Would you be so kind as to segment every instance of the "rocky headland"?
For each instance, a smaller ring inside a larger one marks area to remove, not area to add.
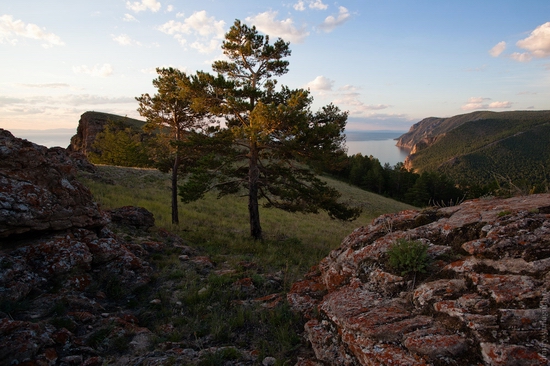
[[[76,134],[71,139],[68,150],[72,152],[79,152],[86,156],[91,152],[98,152],[92,147],[98,134],[103,131],[110,122],[114,122],[126,127],[133,126],[141,128],[146,122],[122,116],[107,113],[91,111],[87,111],[81,115]]]

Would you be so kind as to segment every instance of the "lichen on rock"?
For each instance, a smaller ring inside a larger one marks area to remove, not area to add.
[[[548,365],[548,301],[550,290],[550,193],[505,199],[478,199],[465,202],[457,206],[384,215],[374,220],[370,225],[356,229],[310,273],[304,281],[295,283],[287,297],[292,307],[307,317],[304,334],[314,350],[316,360],[300,360],[301,364],[321,362],[337,365],[462,365],[468,364],[501,365]],[[387,263],[387,252],[393,243],[400,239],[418,240],[429,245],[428,252],[434,259],[425,274],[399,276]]]

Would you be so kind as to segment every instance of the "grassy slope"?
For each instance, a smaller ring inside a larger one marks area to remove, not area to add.
[[[145,121],[127,117],[125,116],[117,115],[103,112],[89,111],[84,113],[94,119],[107,121],[108,120],[112,121],[121,122],[130,127],[135,127],[133,128],[141,129],[145,123]]]
[[[180,226],[171,225],[169,176],[155,170],[102,166],[98,166],[100,173],[104,180],[116,184],[108,184],[82,176],[83,182],[88,186],[101,206],[106,209],[130,205],[144,207],[154,213],[157,226],[167,229],[179,235],[193,245],[204,248],[210,256],[247,256],[253,253],[262,257],[262,261],[280,269],[287,266],[289,261],[298,264],[296,275],[315,264],[340,244],[343,239],[356,228],[368,224],[374,218],[384,213],[395,212],[413,207],[351,186],[335,180],[327,179],[329,183],[337,188],[342,194],[342,199],[352,204],[363,206],[363,213],[355,222],[343,222],[330,219],[325,213],[313,214],[293,214],[274,209],[261,209],[261,222],[267,244],[254,243],[249,237],[247,202],[245,197],[228,196],[218,199],[215,194],[207,194],[205,198],[186,205],[180,204]],[[295,239],[300,243],[283,257],[275,253],[277,243],[289,238]]]

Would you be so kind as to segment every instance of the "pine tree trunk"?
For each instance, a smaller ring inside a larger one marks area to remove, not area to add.
[[[258,156],[258,150],[254,142],[250,150],[249,173],[249,200],[248,204],[250,224],[250,232],[252,237],[256,240],[262,240],[262,231],[260,223],[259,207],[258,202],[258,185],[259,179]]]
[[[172,224],[178,225],[179,223],[178,203],[177,198],[177,191],[178,187],[177,184],[178,172],[180,161],[177,152],[174,161],[174,165],[172,169],[172,203],[171,201],[172,207]]]

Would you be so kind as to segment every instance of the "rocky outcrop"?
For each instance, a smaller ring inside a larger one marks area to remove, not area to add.
[[[92,147],[98,133],[102,132],[107,124],[110,122],[117,122],[122,124],[141,128],[144,123],[145,122],[113,114],[91,111],[89,111],[82,114],[77,128],[77,133],[72,138],[68,150],[72,152],[79,152],[87,156],[90,152],[95,151]]]
[[[66,150],[61,148],[46,148],[22,139],[16,138],[8,131],[0,129],[0,242],[7,237],[19,234],[33,232],[57,231],[75,227],[80,228],[96,228],[104,226],[107,222],[107,216],[100,211],[89,190],[76,180],[77,166],[90,168],[81,157],[74,158],[68,154]]]
[[[357,229],[349,236],[300,282],[294,284],[288,296],[291,306],[309,319],[305,326],[305,336],[312,346],[316,360],[299,360],[300,365],[328,364],[335,365],[548,365],[549,339],[548,306],[550,302],[550,194],[543,194],[506,199],[481,199],[468,201],[458,206],[388,214],[375,219],[370,225]],[[393,270],[387,260],[389,248],[400,238],[418,240],[427,245],[431,263],[427,273],[405,274]]]
[[[150,338],[150,330],[138,326],[135,316],[119,304],[136,289],[150,281],[152,269],[148,262],[148,250],[158,250],[164,243],[149,241],[142,244],[134,238],[121,240],[109,227],[109,214],[101,211],[92,198],[90,191],[76,180],[77,167],[94,169],[82,156],[72,157],[62,148],[49,149],[14,137],[7,131],[0,129],[0,365],[52,365],[59,364],[103,365],[104,339],[125,339],[136,348],[147,346]],[[154,222],[150,213],[138,208],[125,208],[114,213],[118,221],[131,224],[134,232],[147,230]],[[131,214],[129,220],[123,217],[125,213]]]

